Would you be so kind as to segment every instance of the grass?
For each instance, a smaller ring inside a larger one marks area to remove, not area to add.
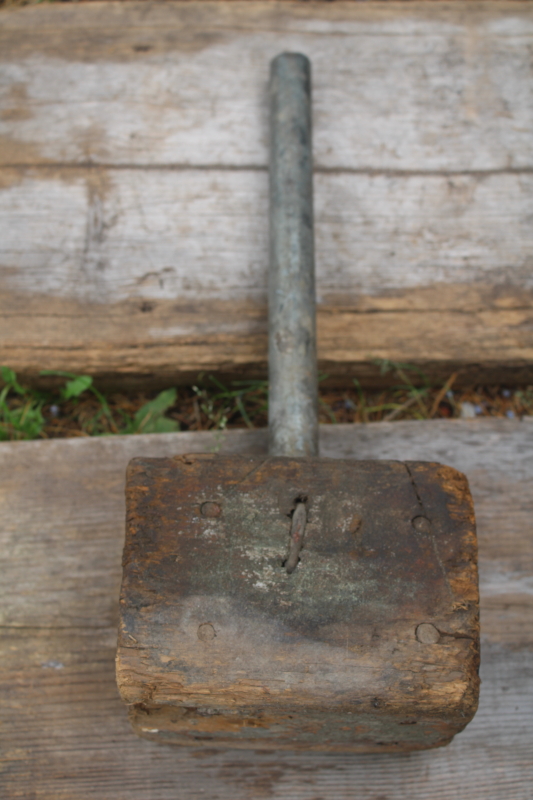
[[[64,385],[56,394],[23,387],[19,384],[15,373],[7,367],[1,367],[0,372],[4,385],[0,397],[0,440],[50,438],[59,436],[151,433],[172,432],[180,430],[179,422],[167,416],[166,412],[177,403],[177,389],[165,390],[130,413],[115,401],[111,403],[94,385],[91,377],[64,372],[42,371],[43,375],[63,377],[65,381]]]
[[[26,439],[133,434],[266,427],[268,417],[268,383],[264,381],[236,381],[227,386],[214,376],[199,375],[195,385],[178,389],[170,388],[158,393],[104,394],[95,387],[90,376],[47,371],[41,374],[62,378],[63,384],[57,391],[42,391],[20,385],[15,373],[9,367],[0,367],[0,374],[4,385],[0,393],[0,440],[22,440]],[[379,390],[365,389],[355,378],[343,389],[319,389],[319,413],[321,423],[361,423],[407,419],[453,418],[463,416],[488,416],[517,418],[533,414],[533,387],[509,388],[499,386],[454,390],[457,373],[452,374],[444,384],[435,385],[413,365],[379,360],[381,374],[391,373],[398,382],[390,388]]]

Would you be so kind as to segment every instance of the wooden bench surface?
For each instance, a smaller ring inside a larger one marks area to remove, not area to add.
[[[0,671],[2,724],[0,753],[2,797],[46,800],[103,798],[117,800],[253,800],[264,797],[288,800],[411,799],[529,800],[533,783],[533,676],[532,665],[533,635],[533,421],[478,420],[462,421],[378,423],[364,426],[329,426],[322,429],[322,455],[337,457],[440,460],[467,473],[476,505],[479,541],[482,629],[481,704],[474,721],[445,749],[402,756],[327,756],[179,749],[138,739],[129,728],[125,707],[119,700],[114,677],[118,594],[124,529],[124,469],[133,455],[160,456],[196,451],[265,453],[265,430],[59,440],[0,444],[0,584],[2,623]]]
[[[0,361],[33,379],[43,367],[88,372],[108,381],[167,383],[196,379],[199,369],[237,375],[264,375],[266,360],[268,63],[280,50],[302,50],[312,59],[314,75],[314,130],[319,352],[321,369],[334,378],[354,374],[366,380],[379,374],[372,358],[408,361],[441,378],[462,367],[467,381],[528,381],[533,377],[532,204],[533,190],[532,89],[533,3],[511,2],[314,3],[280,2],[95,3],[42,5],[1,10],[0,31],[2,116],[0,122],[0,209],[5,220],[0,245]]]

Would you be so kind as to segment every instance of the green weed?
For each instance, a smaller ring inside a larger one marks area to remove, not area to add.
[[[44,399],[22,387],[18,383],[14,371],[4,365],[0,370],[1,378],[5,385],[0,394],[0,440],[15,440],[34,439],[39,437],[45,425],[45,420],[42,413]],[[8,404],[8,397],[10,393],[15,395],[18,402]]]
[[[168,389],[160,392],[157,397],[145,403],[131,415],[119,408],[114,415],[106,397],[94,386],[92,377],[61,371],[42,371],[40,375],[66,378],[64,385],[55,392],[46,392],[22,387],[18,382],[14,371],[7,367],[0,367],[0,372],[4,387],[0,394],[0,440],[35,439],[43,436],[47,420],[43,414],[43,409],[47,408],[49,416],[58,417],[67,415],[76,420],[82,435],[100,435],[174,432],[180,430],[179,422],[166,416],[166,412],[177,402],[177,389]],[[96,405],[82,401],[89,394],[96,399]]]
[[[213,375],[208,376],[210,385],[204,384],[205,375],[201,373],[198,377],[198,382],[205,385],[200,388],[195,384],[192,389],[196,396],[194,403],[198,411],[202,411],[207,419],[207,428],[218,430],[224,430],[230,421],[234,422],[241,418],[247,428],[259,427],[265,424],[268,407],[268,381],[233,381],[231,390]]]
[[[146,403],[137,411],[132,419],[128,419],[124,413],[125,425],[119,432],[123,434],[154,433],[166,433],[180,431],[180,425],[178,421],[168,418],[165,414],[171,407],[175,405],[177,398],[177,390],[173,388],[160,392],[155,399]]]

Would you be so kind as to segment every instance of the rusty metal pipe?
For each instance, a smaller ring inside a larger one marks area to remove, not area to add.
[[[284,53],[272,60],[270,82],[271,111],[270,186],[269,345],[269,453],[276,456],[318,456],[318,406],[315,293],[311,121],[311,72],[309,60],[302,54]]]

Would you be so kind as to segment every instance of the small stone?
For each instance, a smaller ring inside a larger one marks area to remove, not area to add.
[[[416,637],[419,642],[425,644],[437,644],[440,639],[440,634],[436,627],[430,623],[420,623],[416,629]]]
[[[476,414],[476,409],[473,403],[466,401],[460,404],[460,417],[464,419],[468,419],[475,418]]]

